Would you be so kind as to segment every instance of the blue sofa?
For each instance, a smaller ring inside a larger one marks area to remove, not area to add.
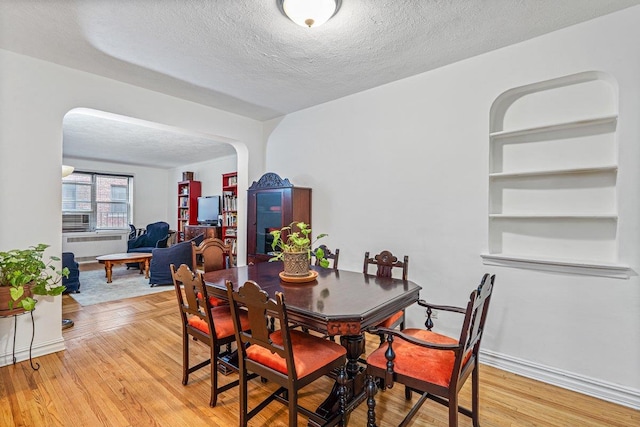
[[[69,275],[66,279],[64,276],[62,279],[62,283],[66,288],[64,293],[79,293],[80,291],[79,268],[79,264],[75,261],[75,257],[74,253],[70,252],[62,252],[62,267],[65,267],[69,269]]]

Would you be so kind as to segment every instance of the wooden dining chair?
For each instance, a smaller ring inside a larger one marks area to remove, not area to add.
[[[330,261],[331,268],[334,270],[338,270],[338,265],[340,249],[336,249],[332,251],[325,245],[321,245],[311,253],[314,260],[314,265],[319,266],[320,264],[320,259],[317,257],[315,255],[318,249],[322,250],[324,254],[324,258]]]
[[[202,269],[205,273],[226,268],[226,259],[231,249],[220,239],[216,238],[206,238],[198,245],[192,242],[193,248],[193,266],[199,265],[198,261],[202,259]]]
[[[298,405],[298,393],[301,388],[339,368],[341,414],[345,414],[346,385],[347,379],[345,370],[346,356],[345,347],[328,340],[296,330],[289,329],[284,294],[276,292],[274,300],[253,281],[248,281],[235,292],[231,282],[227,282],[227,290],[231,306],[233,318],[237,326],[236,335],[239,351],[240,403],[240,426],[246,426],[248,421],[271,402],[275,400],[288,404],[289,412],[289,427],[297,426],[298,411],[307,417],[311,425],[324,425],[327,421],[314,412]],[[248,412],[248,375],[251,371],[279,387],[261,403]],[[240,329],[242,307],[247,310],[250,323],[250,331]],[[267,325],[267,313],[276,317],[279,328],[272,332]]]
[[[217,363],[223,364],[227,370],[237,371],[237,368],[221,359],[226,353],[220,353],[221,345],[230,345],[236,338],[234,326],[229,305],[214,307],[210,304],[206,287],[201,272],[193,273],[187,265],[183,264],[176,270],[175,265],[171,263],[170,267],[179,306],[182,324],[183,346],[183,375],[182,384],[187,386],[189,374],[210,365],[211,389],[210,406],[215,407],[218,393],[225,391],[239,384],[237,380],[218,388]],[[210,358],[190,367],[189,354],[189,347],[190,337],[210,347]],[[245,313],[238,312],[238,327],[244,330],[248,328],[249,322]]]
[[[389,389],[397,382],[405,385],[406,398],[411,399],[411,391],[419,392],[421,396],[400,425],[405,426],[415,415],[428,398],[449,407],[449,427],[458,427],[458,412],[472,418],[473,427],[479,427],[479,387],[478,356],[493,288],[495,277],[485,274],[477,288],[472,291],[466,308],[434,305],[421,300],[417,303],[429,309],[464,314],[464,318],[459,336],[455,338],[432,332],[429,324],[426,330],[413,328],[400,331],[381,327],[376,332],[381,332],[387,335],[387,343],[371,353],[367,359],[367,383],[366,387],[368,410],[368,427],[375,427],[375,411],[376,377]],[[469,375],[472,375],[472,410],[458,405],[458,395]]]
[[[205,238],[198,246],[192,241],[192,253],[194,269],[201,265],[204,272],[214,271],[224,269],[226,268],[226,259],[231,249],[221,240],[217,238]],[[213,296],[210,296],[210,301],[212,306],[225,305],[229,303],[224,299]],[[203,263],[199,263],[200,259]]]
[[[392,277],[394,268],[401,269],[401,276],[402,280],[408,280],[408,272],[409,260],[408,256],[404,256],[404,260],[401,261],[389,251],[385,250],[371,258],[368,251],[364,257],[363,274],[369,274],[369,266],[376,266],[376,277]],[[385,319],[384,321],[376,325],[376,327],[389,328],[394,328],[399,327],[401,331],[405,326],[405,310],[403,309]],[[384,344],[384,334],[380,334],[380,342]]]

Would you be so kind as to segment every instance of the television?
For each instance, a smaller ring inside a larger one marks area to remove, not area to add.
[[[198,210],[197,221],[199,224],[214,225],[219,225],[219,215],[221,214],[220,205],[221,196],[207,196],[205,197],[198,197]]]

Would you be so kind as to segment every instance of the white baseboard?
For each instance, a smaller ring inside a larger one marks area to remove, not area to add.
[[[31,352],[33,359],[42,356],[60,351],[65,350],[64,339],[61,338],[56,340],[42,343],[38,346],[34,346]],[[29,359],[29,347],[24,349],[16,349],[15,355],[17,363]],[[0,367],[13,364],[11,348],[9,352],[4,354],[0,354]]]
[[[495,367],[512,373],[570,390],[635,409],[640,409],[640,390],[614,384],[539,364],[487,350],[480,350],[480,363]]]

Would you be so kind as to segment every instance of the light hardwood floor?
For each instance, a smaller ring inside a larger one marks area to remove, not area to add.
[[[167,291],[127,300],[82,307],[69,296],[63,296],[63,315],[75,321],[75,326],[63,332],[67,350],[38,358],[41,367],[39,371],[32,371],[27,361],[0,368],[0,426],[134,426],[196,427],[201,426],[234,426],[238,424],[237,388],[222,393],[215,408],[209,408],[209,387],[208,368],[192,374],[188,386],[181,385],[181,333],[177,305],[172,288],[168,287]],[[481,384],[481,423],[482,427],[499,426],[640,426],[640,412],[531,380],[483,365],[480,370]],[[402,386],[377,393],[377,413],[379,426],[397,425],[411,404],[405,401]],[[287,409],[274,401],[249,423],[253,426],[287,426]],[[412,426],[446,426],[446,409],[432,402],[427,402]],[[312,408],[323,399],[331,383],[328,378],[304,388],[300,403]],[[255,380],[252,384],[250,406],[266,395],[272,386]],[[366,426],[366,405],[362,404],[351,415],[349,426]],[[207,357],[207,350],[194,342],[192,361]],[[461,393],[462,404],[469,405],[469,389],[467,385]],[[471,426],[470,420],[461,415],[461,427]],[[368,340],[368,349],[372,349],[378,340],[375,336]],[[220,379],[222,383],[236,378],[236,373]],[[300,426],[306,425],[306,419],[299,417]]]

